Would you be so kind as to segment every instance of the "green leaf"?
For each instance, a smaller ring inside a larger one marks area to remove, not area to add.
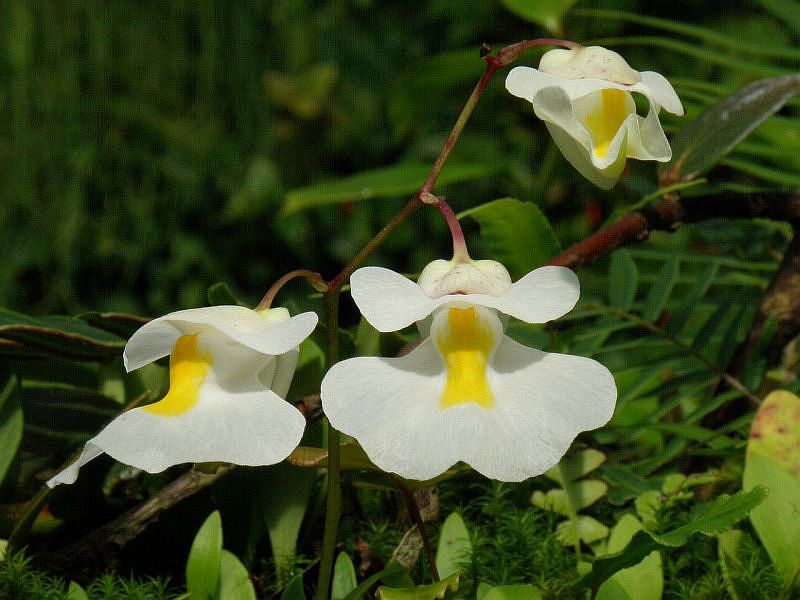
[[[795,34],[800,34],[800,7],[795,0],[757,0],[764,8],[792,29]]]
[[[210,306],[230,305],[234,305],[238,304],[237,299],[228,285],[223,282],[217,282],[210,286],[207,291],[207,296]]]
[[[286,586],[281,596],[281,600],[306,600],[305,590],[304,592],[302,573],[300,573],[292,578]]]
[[[539,24],[552,33],[560,35],[563,33],[563,18],[577,0],[500,0],[501,4],[508,10],[517,16],[531,22]]]
[[[357,587],[357,579],[355,569],[350,556],[345,552],[340,552],[335,562],[332,583],[331,600],[342,600]]]
[[[721,495],[712,502],[701,505],[690,515],[688,523],[664,534],[651,534],[655,540],[661,544],[674,547],[685,545],[694,534],[699,533],[706,535],[715,535],[726,531],[746,516],[767,497],[767,492],[764,487],[757,486],[747,491],[743,491],[733,495]]]
[[[234,554],[226,550],[222,550],[220,568],[218,590],[216,598],[220,600],[256,600],[256,596],[254,587],[247,570]],[[304,600],[302,596],[298,598]]]
[[[638,531],[622,551],[598,558],[593,564],[591,571],[577,583],[582,586],[597,589],[605,581],[616,573],[626,568],[632,567],[638,564],[653,551],[659,549],[660,545],[645,531]]]
[[[505,585],[491,588],[480,600],[542,600],[541,592],[535,586],[526,584],[519,584],[517,585]]]
[[[356,334],[355,341],[356,356],[380,356],[380,332],[376,329],[362,316],[359,322]]]
[[[679,273],[679,259],[674,257],[663,266],[658,274],[655,282],[651,288],[644,302],[642,310],[642,318],[652,322],[656,322],[665,306],[678,279]]]
[[[663,578],[661,554],[653,551],[637,564],[617,572],[600,587],[596,596],[597,600],[660,600],[663,589]],[[620,552],[626,547],[636,533],[642,530],[642,525],[632,514],[625,514],[618,522],[611,531],[607,549],[608,553]]]
[[[610,261],[608,282],[609,286],[609,302],[610,306],[627,311],[631,309],[634,303],[638,284],[638,270],[630,252],[623,248],[612,253]]]
[[[700,506],[686,518],[686,523],[668,532],[658,534],[642,531],[636,532],[623,550],[597,559],[593,564],[592,570],[577,583],[582,586],[596,589],[607,579],[622,569],[634,566],[640,562],[654,550],[685,545],[694,534],[716,535],[729,529],[763,501],[767,493],[763,487],[756,487],[747,492],[740,492],[732,496],[722,495],[713,501]]]
[[[372,575],[360,583],[356,589],[346,596],[344,600],[361,600],[366,593],[378,582],[384,580],[392,580],[399,576],[408,576],[408,571],[402,564],[395,560],[390,560],[386,567],[381,571]]]
[[[467,528],[461,516],[454,511],[446,519],[441,529],[435,561],[438,573],[443,578],[459,572],[461,566],[470,560],[472,555],[472,547]]]
[[[533,269],[544,264],[560,252],[560,244],[549,222],[537,205],[531,202],[524,202],[511,198],[502,198],[459,213],[458,218],[470,217],[477,221],[480,226],[481,238],[495,259],[504,264],[513,278],[518,279]]]
[[[760,407],[753,422],[747,450],[743,480],[743,487],[748,490],[763,486],[769,489],[769,495],[763,503],[751,512],[750,519],[771,560],[784,579],[788,581],[794,574],[800,561],[800,547],[797,542],[800,537],[800,521],[797,517],[798,503],[800,496],[800,407],[800,397],[785,391],[778,391],[770,393]]]
[[[382,471],[378,467],[371,462],[361,446],[354,442],[342,442],[340,449],[341,469],[348,469]],[[287,458],[287,462],[299,467],[314,468],[327,466],[328,450],[324,448],[302,446],[298,446]]]
[[[603,539],[608,536],[610,530],[606,526],[592,517],[584,515],[578,515],[575,519],[564,521],[558,524],[555,534],[557,539],[565,546],[576,546],[579,540],[588,545]]]
[[[66,600],[89,600],[89,597],[87,593],[80,585],[73,581],[74,582],[70,582],[67,592]]]
[[[672,140],[673,159],[659,168],[662,184],[691,180],[711,168],[759,125],[800,91],[800,75],[787,75],[756,81],[708,108],[696,119],[683,128]]]
[[[89,312],[80,314],[76,317],[94,327],[113,334],[127,340],[134,332],[151,320],[149,318],[123,313],[109,312]]]
[[[222,556],[222,525],[219,511],[213,511],[200,528],[193,541],[186,566],[186,574],[187,588],[192,600],[217,600]]]
[[[459,575],[456,573],[435,583],[411,588],[392,588],[384,586],[379,587],[376,594],[377,600],[436,600],[443,599],[448,591],[458,591]]]
[[[557,467],[552,468],[545,473],[546,476],[564,487],[569,483],[578,480],[597,468],[607,459],[604,453],[594,449],[591,448],[575,452],[563,458]]]
[[[266,474],[267,482],[260,488],[261,502],[276,569],[280,575],[286,568],[289,560],[295,553],[299,533],[313,489],[315,475],[313,471],[299,468],[287,463],[281,463],[271,467]]]
[[[92,326],[78,318],[54,316],[36,318],[4,309],[0,309],[0,341],[8,341],[9,345],[0,345],[0,352],[13,355],[17,353],[44,352],[77,360],[102,360],[121,354],[126,342],[123,339],[106,331]]]
[[[17,453],[22,438],[24,425],[22,408],[17,380],[14,375],[8,375],[5,383],[0,390],[0,483],[1,485]]]
[[[400,164],[395,166],[377,169],[360,173],[343,178],[319,183],[287,192],[281,214],[285,216],[307,209],[330,204],[401,196],[418,191],[430,172],[430,166],[421,164]],[[484,178],[489,176],[497,169],[490,165],[475,163],[460,163],[448,162],[442,171],[438,180],[438,185],[442,186],[458,182]]]
[[[576,512],[589,506],[605,495],[608,490],[607,484],[598,480],[582,480],[571,483]],[[552,489],[545,494],[538,490],[534,492],[531,498],[531,503],[539,508],[565,516],[570,517],[569,498],[565,489]]]

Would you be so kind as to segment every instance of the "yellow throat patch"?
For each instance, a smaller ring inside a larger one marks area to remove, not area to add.
[[[587,114],[585,123],[591,134],[593,141],[593,152],[596,156],[601,158],[605,156],[614,137],[628,114],[626,106],[626,92],[614,89],[604,89],[599,91],[601,96],[599,107]]]
[[[199,334],[180,336],[175,344],[170,357],[170,387],[168,392],[162,400],[144,407],[143,410],[161,416],[177,416],[189,410],[197,403],[201,386],[206,376],[211,363],[211,357],[200,349],[198,341]]]
[[[487,371],[489,357],[494,345],[493,331],[487,324],[481,321],[475,307],[465,309],[449,308],[447,318],[447,325],[438,331],[435,340],[436,346],[444,360],[446,368],[446,383],[440,398],[440,409],[445,410],[460,404],[472,402],[486,409],[493,408],[494,396],[488,382]]]

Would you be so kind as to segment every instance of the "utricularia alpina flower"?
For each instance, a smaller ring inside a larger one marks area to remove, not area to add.
[[[88,441],[78,460],[47,482],[49,486],[74,482],[81,467],[104,452],[121,462],[149,472],[159,472],[172,465],[189,462],[227,462],[242,465],[270,465],[282,460],[299,444],[306,421],[297,409],[283,399],[289,388],[298,359],[298,346],[314,329],[318,320],[316,314],[308,312],[292,317],[284,307],[257,311],[239,306],[217,306],[174,312],[151,321],[135,332],[126,345],[123,356],[126,369],[130,371],[170,355],[170,389],[164,398],[155,403],[127,411],[115,419],[95,437]]]
[[[517,67],[511,70],[506,80],[506,87],[510,93],[531,102],[536,115],[543,120],[564,156],[582,175],[603,189],[611,188],[621,175],[627,158],[665,162],[671,158],[671,149],[662,129],[658,116],[660,108],[677,115],[684,114],[681,102],[670,83],[657,72],[637,72],[617,53],[600,46],[550,50],[542,56],[538,70],[527,67]],[[637,114],[632,92],[640,93],[650,103],[646,118]]]
[[[366,319],[381,332],[397,331],[417,321],[424,340],[408,354],[398,358],[358,357],[339,362],[325,375],[321,390],[323,408],[333,426],[357,439],[376,466],[410,479],[424,480],[435,477],[462,460],[487,477],[507,481],[519,481],[542,473],[558,462],[579,432],[600,427],[611,418],[617,396],[613,377],[603,365],[588,358],[542,352],[517,343],[504,334],[505,314],[529,323],[544,323],[571,311],[580,293],[576,276],[564,267],[544,267],[534,270],[513,284],[504,266],[494,261],[436,261],[426,266],[417,284],[390,270],[377,267],[361,268],[351,276],[352,296]]]

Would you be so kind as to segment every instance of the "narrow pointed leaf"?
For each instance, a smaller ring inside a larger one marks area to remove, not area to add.
[[[425,164],[400,164],[395,166],[377,169],[360,173],[344,178],[319,183],[287,192],[281,213],[285,216],[307,209],[330,204],[401,196],[417,192],[430,172],[430,166]],[[454,163],[448,162],[442,171],[438,181],[439,186],[488,177],[495,171],[495,167],[480,163]]]
[[[633,307],[638,285],[638,270],[630,252],[624,248],[614,252],[611,256],[609,270],[609,304],[613,307],[628,311]]]
[[[673,257],[661,269],[644,302],[642,310],[642,316],[645,320],[656,322],[667,302],[678,279],[679,273],[679,258]]]
[[[226,550],[222,550],[220,566],[220,574],[217,598],[228,600],[256,600],[256,596],[254,587],[247,570],[234,554]]]
[[[379,587],[376,594],[377,600],[440,600],[445,598],[448,592],[458,590],[459,574],[453,574],[453,575],[431,584],[409,588],[393,588],[385,586]]]
[[[279,600],[307,600],[303,585],[302,572],[292,578],[286,586]]]
[[[22,408],[17,380],[14,375],[7,375],[0,391],[0,483],[1,485],[16,455],[22,438],[24,425]]]
[[[575,4],[576,0],[500,0],[501,4],[512,13],[528,21],[539,24],[552,33],[560,34],[563,29],[563,18],[572,6]]]
[[[766,119],[773,114],[800,91],[800,75],[793,74],[755,81],[734,94],[709,107],[696,119],[683,128],[672,140],[673,159],[660,168],[661,185],[682,181],[688,181],[707,171]]]
[[[340,552],[335,562],[332,583],[331,600],[344,600],[357,586],[357,579],[355,569],[352,561],[349,555],[345,552]]]

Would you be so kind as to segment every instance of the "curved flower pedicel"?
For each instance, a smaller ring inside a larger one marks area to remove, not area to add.
[[[660,108],[677,115],[683,115],[682,104],[670,83],[659,73],[634,71],[618,53],[595,46],[549,51],[543,55],[538,69],[519,67],[512,69],[506,79],[506,87],[510,93],[531,102],[536,115],[544,121],[554,140],[568,161],[585,177],[603,189],[611,188],[621,175],[627,158],[667,162],[671,157],[671,150],[658,118]],[[647,117],[638,116],[631,92],[642,94],[650,102]]]
[[[499,312],[533,324],[549,321],[569,312],[579,297],[579,285],[575,274],[563,267],[541,267],[512,284],[505,267],[493,261],[456,262],[439,260],[427,265],[417,284],[388,269],[372,267],[361,268],[351,276],[352,296],[367,320],[381,332],[396,331],[433,314],[431,321],[419,324],[425,338],[410,354],[399,358],[358,357],[335,364],[323,379],[321,391],[323,408],[334,427],[356,438],[376,465],[407,478],[423,480],[437,476],[461,460],[488,477],[506,481],[519,481],[542,473],[558,462],[579,432],[600,427],[612,417],[617,390],[612,375],[602,364],[587,358],[542,352],[522,345],[505,336]]]
[[[241,465],[270,465],[282,460],[299,444],[305,425],[304,416],[282,398],[288,391],[299,353],[298,344],[311,334],[317,323],[316,313],[303,313],[292,318],[284,307],[257,312],[241,306],[217,306],[174,312],[149,322],[134,333],[126,345],[123,358],[128,372],[170,354],[170,390],[161,401],[122,413],[87,443],[78,460],[47,482],[50,487],[76,481],[80,467],[105,452],[120,462],[151,472],[159,472],[172,465],[187,462],[228,462]]]

